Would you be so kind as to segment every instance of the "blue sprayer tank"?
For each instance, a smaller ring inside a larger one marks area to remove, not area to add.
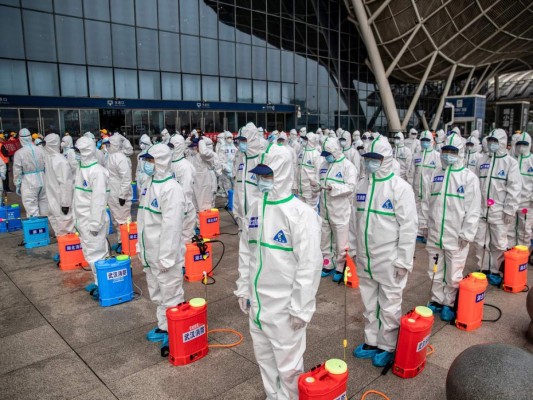
[[[48,217],[31,217],[22,221],[24,237],[24,244],[25,248],[29,249],[38,247],[47,246],[50,244],[50,239],[48,223]]]
[[[132,191],[132,202],[137,202],[138,200],[138,188],[136,180],[131,183]]]
[[[132,270],[129,256],[125,255],[120,255],[104,260],[100,260],[95,263],[95,267],[97,275],[98,282],[99,302],[102,307],[106,307],[130,301],[133,299],[133,293]]]
[[[0,232],[11,232],[23,229],[22,228],[22,224],[20,212],[20,208],[19,204],[14,204],[0,207]]]
[[[228,199],[227,208],[229,211],[233,211],[233,205],[234,193],[233,189],[229,189],[228,192]]]

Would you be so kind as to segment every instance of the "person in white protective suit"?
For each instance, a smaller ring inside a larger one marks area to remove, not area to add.
[[[409,148],[405,145],[404,136],[402,132],[397,132],[394,137],[394,145],[393,156],[400,165],[400,177],[409,183],[413,182],[412,181],[412,164],[413,154]]]
[[[257,129],[253,123],[249,123],[241,129],[240,134],[237,138],[239,151],[235,160],[233,173],[235,185],[234,188],[234,214],[241,232],[244,218],[250,209],[252,203],[258,199],[261,194],[257,188],[257,178],[255,174],[248,172],[258,164],[259,160],[259,154],[262,150]]]
[[[146,336],[147,340],[154,342],[161,342],[161,356],[168,356],[168,327],[166,315],[167,308],[174,306],[184,301],[184,293],[182,285],[185,248],[185,243],[182,237],[183,219],[186,205],[183,191],[181,185],[173,178],[171,168],[172,151],[168,145],[160,143],[152,146],[142,157],[144,171],[150,177],[145,188],[141,194],[137,220],[139,236],[137,249],[145,274],[150,298],[157,306],[157,326],[148,332]]]
[[[124,135],[117,131],[115,131],[112,136],[119,136],[121,139],[121,144],[120,149],[128,159],[129,161],[129,157],[133,155],[134,152],[133,147],[131,143]],[[131,165],[131,161],[130,159],[130,163]]]
[[[326,129],[325,132],[324,136],[327,137],[334,138],[338,138],[337,134],[334,130],[330,129]]]
[[[470,136],[467,140],[465,145],[466,149],[465,166],[466,167],[473,172],[475,172],[479,161],[483,156],[481,153],[481,146],[478,139],[474,136]]]
[[[212,149],[208,147],[207,142],[213,143],[209,138],[204,137],[200,137],[192,140],[189,146],[189,154],[188,159],[193,166],[196,172],[194,179],[193,189],[195,197],[195,204],[197,212],[205,211],[214,207],[216,191],[214,188],[213,176],[218,158]]]
[[[406,285],[408,273],[412,271],[417,227],[417,214],[413,213],[414,193],[410,185],[392,171],[392,148],[387,140],[374,140],[372,148],[363,156],[369,178],[361,182],[357,189],[357,252],[356,263],[361,295],[365,310],[363,315],[365,322],[364,335],[365,341],[356,348],[353,353],[356,358],[371,358],[374,366],[382,367],[391,363],[394,357],[400,320],[403,290]]]
[[[516,130],[511,136],[511,141],[510,146],[509,153],[512,157],[516,158],[515,154],[515,150],[516,144],[519,140],[521,140],[522,135],[522,131],[520,130]]]
[[[221,173],[219,177],[220,196],[227,197],[229,189],[233,189],[232,173],[233,171],[233,163],[236,156],[237,150],[233,142],[233,135],[227,131],[220,134],[221,136],[220,141],[217,145],[217,153],[221,167]]]
[[[47,216],[56,236],[63,235],[74,232],[74,223],[72,213],[73,183],[74,179],[69,164],[63,155],[60,154],[60,139],[57,134],[51,133],[46,136],[44,140],[45,166],[46,172],[44,176],[48,205],[48,212]]]
[[[270,144],[262,157],[262,163],[250,171],[257,175],[261,198],[253,204],[246,217],[239,245],[239,276],[235,293],[241,310],[248,315],[255,356],[260,370],[267,399],[287,400],[298,398],[298,377],[303,371],[303,357],[306,347],[306,327],[316,310],[316,294],[320,279],[320,218],[312,209],[291,194],[293,176],[291,168],[292,160],[287,148]]]
[[[191,240],[194,235],[194,232],[196,224],[196,212],[194,204],[194,193],[193,189],[194,183],[194,177],[196,173],[194,168],[184,155],[185,145],[183,136],[178,134],[172,136],[170,143],[174,146],[173,151],[173,157],[171,165],[171,169],[174,177],[181,186],[184,194],[185,202],[185,214],[183,220],[183,228],[182,237],[186,242]]]
[[[533,225],[533,157],[531,153],[531,136],[526,132],[522,132],[519,139],[515,144],[515,156],[517,160],[520,177],[522,182],[518,209],[515,215],[514,225],[511,226],[508,232],[508,238],[509,242],[508,247],[519,245],[531,246],[531,242]]]
[[[295,174],[295,176],[293,180],[293,189],[296,193],[297,187],[296,179],[296,174],[298,166],[298,155],[294,149],[294,148],[290,146],[286,132],[283,131],[278,134],[277,144],[281,146],[286,146],[288,149],[291,155],[293,162],[292,166],[294,167],[292,169]]]
[[[487,136],[488,152],[479,162],[476,172],[480,180],[482,197],[481,210],[481,219],[475,240],[476,244],[476,254],[479,270],[489,270],[488,280],[490,284],[497,286],[501,284],[502,279],[500,268],[504,259],[503,254],[508,248],[507,232],[514,224],[520,198],[521,182],[517,161],[507,153],[507,135],[503,129],[495,129]]]
[[[421,150],[421,144],[419,139],[418,138],[418,132],[416,129],[412,128],[410,130],[407,138],[405,138],[405,146],[408,147],[413,155],[420,152]]]
[[[439,152],[441,148],[444,144],[446,137],[445,131],[441,129],[436,131],[435,142],[436,142],[435,146],[435,150]]]
[[[171,136],[167,129],[165,128],[160,132],[161,136],[161,142],[162,144],[166,144],[170,143],[170,140]]]
[[[222,173],[222,165],[219,158],[217,154],[214,150],[214,145],[212,140],[208,137],[204,137],[203,140],[205,141],[206,147],[209,151],[213,152],[214,156],[214,167],[210,171],[212,184],[213,198],[212,207],[215,207],[215,203],[218,185],[218,179]]]
[[[455,314],[454,308],[460,281],[462,280],[470,243],[474,241],[479,224],[481,208],[481,197],[479,181],[476,175],[463,165],[464,148],[462,139],[456,135],[442,149],[441,160],[443,165],[435,169],[428,184],[423,187],[425,192],[422,202],[421,223],[422,229],[427,230],[427,243],[426,247],[429,257],[429,276],[432,280],[431,297],[429,306],[435,314],[439,313],[442,321],[450,321],[455,320]],[[437,270],[434,275],[433,268],[437,260]]]
[[[361,138],[361,134],[359,130],[355,130],[352,134],[352,145],[355,149],[359,145],[360,145]],[[362,143],[361,144],[362,146]]]
[[[297,193],[298,197],[304,202],[310,206],[317,212],[317,208],[319,199],[319,192],[312,189],[314,184],[316,188],[319,184],[319,171],[323,161],[319,151],[316,148],[317,135],[311,132],[307,133],[303,136],[301,136],[303,148],[298,158],[298,166],[296,175]]]
[[[99,164],[104,167],[106,166],[107,159],[106,155],[102,150],[95,147],[95,156]],[[94,142],[96,143],[96,141],[95,137],[93,133],[89,131],[86,131],[83,136],[88,138]]]
[[[22,201],[27,217],[44,216],[48,214],[44,173],[45,175],[45,162],[43,150],[41,146],[38,147],[33,144],[30,131],[24,128],[19,131],[19,139],[22,147],[14,153],[13,174],[17,194],[22,197]]]
[[[261,147],[261,151],[264,151],[267,147],[269,143],[269,142],[265,137],[265,130],[261,127],[257,127],[258,134],[259,140]],[[273,135],[272,139],[275,139],[278,132],[279,131],[272,131],[274,132],[274,137]]]
[[[75,152],[73,148],[74,146],[72,137],[69,135],[65,135],[61,140],[61,152],[68,163],[70,167],[71,171],[72,178],[74,181],[76,174],[79,164],[76,158]]]
[[[489,153],[488,149],[487,136],[486,136],[482,138],[481,145],[481,151],[482,155],[485,155]]]
[[[300,143],[299,136],[296,130],[291,128],[288,144],[294,151],[297,157],[298,155],[302,151],[302,147]],[[300,135],[302,131],[306,133],[306,128],[301,128],[300,131]]]
[[[322,227],[321,246],[323,261],[322,277],[333,275],[333,281],[338,283],[342,280],[349,240],[350,212],[353,198],[357,183],[357,169],[343,154],[337,138],[327,138],[323,145],[321,156],[325,158],[319,170],[320,184],[318,185],[311,183],[313,190],[320,193],[320,215],[322,219]]]
[[[421,152],[415,154],[413,159],[414,167],[413,188],[415,195],[416,207],[418,215],[419,225],[418,230],[417,239],[425,243],[427,238],[422,231],[422,226],[426,227],[427,225],[424,218],[421,214],[421,203],[425,200],[426,192],[426,188],[430,185],[432,176],[434,171],[440,169],[441,163],[440,153],[434,150],[434,143],[433,136],[430,131],[425,130],[421,134],[420,140]]]
[[[146,153],[148,148],[153,144],[150,138],[147,134],[143,134],[139,140],[139,146],[141,150],[137,157],[137,163],[135,179],[137,183],[138,192],[144,187],[148,177],[144,172],[141,161],[140,156]]]
[[[89,292],[95,300],[98,299],[98,284],[95,266],[96,261],[104,259],[109,255],[109,251],[106,237],[109,229],[109,220],[106,210],[108,199],[109,172],[97,162],[95,141],[87,137],[81,137],[76,141],[75,150],[80,163],[75,180],[74,194],[72,205],[72,209],[75,226],[79,234],[84,257],[90,266],[94,277],[94,282],[86,286],[85,290]]]
[[[122,253],[120,226],[131,221],[131,211],[132,189],[131,185],[132,177],[132,172],[130,162],[121,150],[122,140],[120,135],[112,135],[109,140],[107,167],[109,175],[109,187],[110,191],[108,201],[112,222],[117,234],[117,243],[111,247],[118,253]]]

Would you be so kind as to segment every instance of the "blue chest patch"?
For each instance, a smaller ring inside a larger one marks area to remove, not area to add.
[[[239,163],[239,167],[238,170],[241,171],[244,169],[244,165],[242,162],[240,165]]]
[[[500,170],[497,175],[499,176],[497,177],[505,177],[506,175],[504,170]]]
[[[393,209],[393,205],[391,201],[390,200],[389,198],[382,206],[382,208],[386,209],[391,210]]]
[[[490,165],[489,163],[484,163],[486,164],[481,164],[480,166],[480,170],[489,169]]]
[[[151,202],[151,206],[155,208],[158,208],[158,203],[157,199],[153,198],[155,199]]]
[[[462,194],[464,194],[464,189],[462,185],[457,189],[457,193]]]
[[[257,179],[256,175],[254,174],[253,173],[250,177],[250,180],[252,180],[256,181]]]
[[[415,164],[417,164],[421,163],[422,159],[418,158],[414,160]]]
[[[433,180],[433,182],[443,182],[444,176],[442,175],[438,175],[440,176],[435,176]]]
[[[337,178],[342,178],[343,176],[341,172],[340,171],[334,176]]]
[[[529,167],[527,171],[529,173],[533,173],[533,167]]]
[[[258,228],[258,217],[251,217],[250,219],[249,226],[247,227],[252,228]]]
[[[365,202],[366,200],[366,193],[358,193],[356,196],[356,201],[359,202]]]
[[[306,161],[307,165],[312,165],[312,160],[308,159],[310,160],[307,160],[307,163]]]
[[[328,169],[327,168],[323,168],[321,169],[320,170],[320,174],[324,174],[327,173]]]
[[[273,240],[279,243],[287,244],[287,240],[283,231],[284,230],[280,230],[274,237]]]
[[[88,184],[86,180],[83,180],[83,187],[88,187]]]

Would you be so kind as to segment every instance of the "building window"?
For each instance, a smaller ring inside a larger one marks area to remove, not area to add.
[[[158,0],[159,11],[158,15],[159,23],[159,29],[168,31],[179,32],[179,2],[175,0]]]
[[[237,101],[240,102],[251,103],[252,101],[252,81],[250,80],[238,79],[237,82]]]
[[[109,21],[109,0],[83,0],[84,14],[85,18],[97,19],[98,20]]]
[[[253,99],[254,103],[267,103],[267,86],[265,81],[254,81],[253,84]]]
[[[24,26],[24,33],[26,52],[26,56],[28,59],[41,61],[56,61],[56,54],[54,28],[53,18],[52,14],[23,10]]]
[[[0,76],[2,77],[0,80],[0,93],[7,95],[28,95],[28,89],[26,72],[25,61],[19,61],[0,59]]]
[[[61,93],[62,96],[85,97],[88,95],[87,89],[87,81],[86,68],[85,66],[65,65],[59,65],[60,71]]]
[[[85,23],[85,33],[87,53],[87,63],[91,65],[108,66],[112,66],[110,25],[109,23],[86,20]]]
[[[139,71],[139,79],[140,99],[154,99],[158,100],[161,99],[161,93],[160,74],[159,72],[145,71]]]
[[[91,97],[114,97],[113,70],[110,68],[88,67],[89,79],[89,92]]]
[[[121,23],[130,25],[134,25],[135,18],[134,13],[134,7],[133,0],[111,0],[111,18],[112,22]]]
[[[82,0],[54,0],[54,9],[55,13],[60,14],[64,14],[78,17],[82,17]]]
[[[44,63],[28,62],[28,66],[30,87],[30,94],[36,96],[59,96],[59,89],[57,69],[57,64]]]
[[[162,94],[164,100],[181,100],[182,96],[181,91],[181,75],[172,73],[161,73],[162,81]]]
[[[133,99],[138,99],[137,70],[130,70],[114,69],[115,85],[115,92],[117,98]]]
[[[59,62],[79,64],[86,64],[85,53],[85,43],[83,25],[83,20],[78,18],[65,17],[56,15],[56,28],[57,32],[56,37],[58,48],[58,58]]]
[[[219,101],[219,78],[217,77],[203,76],[202,81],[202,100],[211,101]]]
[[[137,68],[137,57],[135,35],[135,28],[133,27],[123,25],[113,24],[112,29],[113,57],[113,63],[115,67],[126,68]]]
[[[157,0],[136,0],[135,4],[136,14],[136,25],[148,28],[153,28],[157,29],[158,24],[157,17]]]
[[[200,67],[200,57],[199,42],[199,38],[194,36],[182,35],[181,38],[181,49],[182,71],[185,72],[195,73],[199,73]]]
[[[160,60],[161,70],[166,71],[181,72],[180,59],[180,35],[178,34],[160,31],[159,34],[159,50],[161,55]]]
[[[236,102],[236,80],[232,78],[228,78],[220,77],[220,86],[221,94],[220,92],[221,101],[226,102]]]
[[[0,36],[0,43],[1,55],[4,57],[24,59],[24,49],[20,9],[8,7],[0,7],[0,25],[2,28],[2,33]]]
[[[140,69],[144,69],[159,70],[159,57],[158,34],[157,30],[141,29],[137,29],[137,38],[138,60],[138,65]]]
[[[53,11],[52,4],[52,0],[21,0],[22,4],[21,4],[23,8],[33,9],[42,11],[51,12]]]
[[[198,35],[199,22],[198,15],[198,0],[187,0],[185,1],[180,1],[180,26],[181,32],[194,35]]]
[[[182,75],[183,79],[183,100],[195,100],[193,101],[201,100],[201,89],[200,76],[196,75]]]
[[[202,74],[218,75],[218,45],[217,40],[201,38],[201,70]]]

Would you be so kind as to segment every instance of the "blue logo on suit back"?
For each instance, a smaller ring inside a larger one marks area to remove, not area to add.
[[[287,240],[283,231],[284,230],[280,230],[275,236],[273,239],[275,241],[279,243],[287,244]]]

